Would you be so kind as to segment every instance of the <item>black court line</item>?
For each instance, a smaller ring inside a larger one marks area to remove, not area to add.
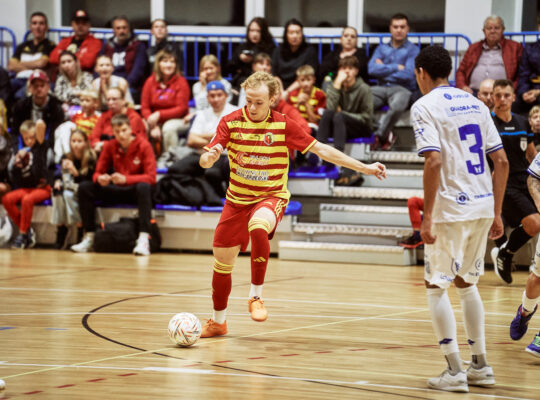
[[[99,306],[90,311],[84,315],[81,322],[84,328],[92,334],[102,339],[118,345],[143,352],[147,352],[148,350],[112,339],[92,329],[89,324],[89,318],[98,311],[110,306],[132,300],[164,296],[161,294],[156,295],[148,295],[125,298]],[[357,390],[357,391],[374,393],[413,399],[421,399],[428,400],[431,398],[404,394],[394,393],[385,391],[331,383],[305,379],[300,381],[341,388]],[[205,364],[216,368],[220,368],[234,371],[279,378],[283,376],[273,374],[263,373],[256,371],[232,367],[219,364],[214,364],[202,362],[200,363]],[[211,288],[204,288],[170,293],[169,295],[180,294],[202,291],[207,291]],[[163,357],[188,361],[184,358],[156,352],[151,353]],[[292,279],[285,279],[265,282],[267,284],[280,281],[298,279],[302,278],[294,278]],[[234,286],[244,286],[247,284],[239,284]]]

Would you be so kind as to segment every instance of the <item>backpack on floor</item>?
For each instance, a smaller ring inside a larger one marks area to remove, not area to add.
[[[131,218],[123,217],[118,221],[105,224],[96,230],[94,238],[94,251],[99,252],[122,253],[131,253],[136,244],[139,233],[138,218]],[[150,251],[153,253],[159,251],[161,244],[161,237],[159,229],[156,222],[152,219],[151,223],[150,242]]]

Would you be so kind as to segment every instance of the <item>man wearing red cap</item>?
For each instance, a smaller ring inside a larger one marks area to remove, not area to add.
[[[75,54],[79,61],[81,68],[86,71],[93,72],[94,65],[98,54],[102,46],[102,41],[90,34],[90,18],[87,12],[83,10],[77,10],[74,14],[71,20],[71,24],[74,34],[73,36],[62,39],[50,55],[49,61],[51,64],[58,65],[61,52],[67,50]]]
[[[51,148],[54,148],[54,133],[56,129],[64,120],[64,114],[61,102],[52,95],[49,94],[50,88],[49,78],[43,70],[34,70],[28,79],[29,83],[28,88],[32,96],[24,98],[16,103],[13,110],[13,119],[11,135],[11,144],[15,153],[22,146],[22,142],[19,140],[20,136],[19,128],[23,121],[27,120],[31,120],[35,122],[40,119],[44,121],[46,125],[46,130],[45,137],[48,144]]]

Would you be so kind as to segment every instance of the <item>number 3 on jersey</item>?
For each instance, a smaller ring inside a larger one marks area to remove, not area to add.
[[[485,169],[484,164],[484,155],[482,138],[481,131],[479,125],[475,124],[470,124],[462,126],[458,129],[461,141],[467,141],[467,136],[472,135],[474,139],[474,144],[468,148],[471,154],[472,155],[476,155],[478,158],[478,163],[474,164],[473,165],[473,161],[469,160],[466,161],[467,168],[469,173],[475,175],[479,175],[483,174]]]

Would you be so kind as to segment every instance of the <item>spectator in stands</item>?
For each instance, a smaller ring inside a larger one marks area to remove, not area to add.
[[[13,73],[17,73],[11,81],[11,86],[17,100],[26,97],[26,86],[27,80],[34,69],[46,69],[49,63],[49,56],[56,44],[47,38],[48,26],[47,16],[41,12],[33,12],[30,18],[30,30],[32,38],[18,45],[8,64],[8,70]]]
[[[81,103],[81,110],[75,113],[71,118],[71,120],[63,123],[56,129],[55,136],[55,147],[54,145],[55,162],[59,163],[62,157],[71,151],[71,143],[70,141],[73,130],[77,129],[84,133],[89,138],[93,130],[99,119],[100,114],[96,112],[98,103],[97,98],[97,92],[92,89],[81,91],[80,97]]]
[[[265,18],[259,17],[255,17],[249,23],[246,30],[246,42],[241,44],[236,48],[232,58],[227,65],[227,71],[233,74],[232,87],[239,89],[240,85],[252,72],[252,64],[256,55],[260,53],[272,54],[275,47],[274,39],[268,28],[268,24]]]
[[[423,245],[423,241],[421,237],[420,232],[422,220],[422,214],[424,207],[424,199],[420,197],[414,197],[414,196],[408,199],[407,204],[410,219],[413,230],[412,235],[401,241],[399,245],[406,248],[417,248]]]
[[[540,150],[540,105],[536,105],[531,108],[531,109],[529,113],[529,123],[531,127],[531,130],[534,135],[534,141],[537,151]]]
[[[64,121],[65,117],[61,102],[52,95],[49,94],[50,88],[49,78],[43,70],[35,70],[28,79],[28,86],[31,96],[25,98],[18,101],[13,108],[11,128],[11,145],[15,154],[19,148],[24,147],[21,138],[19,128],[24,120],[31,120],[35,122],[42,119],[46,125],[45,139],[47,144],[51,149],[54,147],[55,131],[60,124]]]
[[[56,170],[54,178],[52,202],[53,206],[53,213],[51,223],[57,226],[57,233],[55,245],[55,249],[66,249],[69,230],[69,227],[79,226],[80,230],[78,242],[82,239],[81,219],[79,211],[77,192],[79,184],[84,181],[91,181],[94,172],[96,161],[96,156],[90,146],[88,138],[85,132],[79,129],[72,130],[70,138],[70,151],[62,156],[59,168]]]
[[[518,72],[518,79],[516,92],[517,98],[513,106],[513,111],[520,113],[526,113],[535,105],[540,105],[540,39],[536,42],[526,44],[521,55]],[[538,17],[538,28],[540,31],[540,14]]]
[[[323,143],[328,143],[328,137],[334,137],[334,147],[342,152],[348,139],[360,137],[371,137],[373,122],[373,97],[370,88],[359,75],[359,66],[358,59],[354,56],[346,56],[339,61],[338,73],[332,85],[328,87],[326,109],[323,113],[317,134],[317,140]],[[360,183],[363,179],[360,173],[351,174],[351,170],[343,170],[336,184],[341,185],[354,185]]]
[[[75,55],[69,51],[66,50],[61,53],[59,60],[59,74],[55,83],[54,92],[55,96],[63,103],[64,112],[67,114],[70,107],[81,103],[80,96],[81,91],[91,88],[92,80],[92,75],[89,73],[81,70],[80,65]]]
[[[210,141],[215,134],[218,124],[222,117],[229,114],[238,108],[227,102],[227,93],[223,84],[219,81],[210,81],[207,86],[209,108],[202,110],[198,110],[195,115],[194,120],[189,132],[187,145],[197,151],[182,159],[182,164],[181,168],[195,172],[194,175],[203,175],[220,197],[224,197],[227,185],[229,174],[229,168],[227,156],[223,154],[213,167],[205,170],[200,167],[199,160],[202,150]]]
[[[482,81],[479,88],[477,95],[478,99],[482,101],[491,111],[494,105],[492,96],[493,92],[493,88],[494,80],[489,78]]]
[[[10,138],[8,130],[7,121],[7,111],[5,106],[2,100],[0,100],[0,198],[11,189],[11,185],[9,181],[8,168],[8,164],[11,158],[12,152],[10,142]]]
[[[210,54],[202,57],[200,62],[199,73],[199,81],[193,85],[193,98],[194,98],[197,110],[202,110],[208,108],[206,85],[211,81],[220,81],[224,86],[228,95],[229,103],[232,99],[231,84],[221,76],[221,68],[218,60],[216,56]]]
[[[483,30],[485,38],[470,45],[465,54],[456,73],[456,86],[468,92],[476,95],[482,81],[488,77],[494,80],[501,79],[510,79],[516,86],[518,75],[518,66],[522,51],[522,45],[514,41],[506,39],[503,37],[505,27],[504,22],[499,16],[492,15],[485,19]]]
[[[99,55],[96,61],[95,71],[98,76],[92,83],[93,88],[98,91],[99,105],[99,111],[107,111],[107,102],[106,95],[109,88],[120,87],[125,94],[125,100],[129,105],[133,105],[134,103],[127,80],[119,76],[113,75],[114,67],[112,63],[112,59],[106,55]]]
[[[114,116],[120,114],[126,115],[129,119],[131,127],[131,132],[136,136],[147,141],[147,135],[146,128],[139,114],[134,110],[126,105],[124,92],[118,87],[114,88],[110,88],[107,92],[107,97],[108,111],[101,114],[90,136],[90,143],[95,152],[100,153],[105,143],[114,138],[113,128],[111,121]]]
[[[316,50],[306,42],[303,32],[303,25],[299,20],[292,18],[285,23],[283,38],[283,43],[273,51],[272,60],[272,67],[273,73],[281,79],[285,90],[283,94],[284,99],[288,96],[289,92],[297,88],[296,85],[289,87],[296,81],[296,70],[303,65],[311,65],[317,72],[318,64]]]
[[[375,132],[374,149],[389,150],[395,140],[392,129],[402,114],[409,106],[412,93],[416,88],[416,81],[414,73],[414,61],[419,52],[419,48],[406,39],[409,31],[408,17],[404,14],[398,13],[391,17],[389,29],[392,36],[390,43],[381,43],[376,49],[368,64],[369,74],[377,79],[378,83],[372,89],[375,110],[385,105],[389,107],[388,111],[383,114],[378,122],[378,126]]]
[[[252,73],[259,71],[266,72],[271,74],[272,70],[271,57],[266,53],[258,53],[254,58],[252,65]],[[241,108],[245,105],[246,96],[245,91],[242,87],[240,90],[238,101],[238,107]]]
[[[174,53],[164,48],[156,55],[154,66],[154,72],[146,81],[142,90],[141,103],[141,113],[148,125],[151,140],[155,143],[156,153],[166,152],[177,147],[179,135],[186,134],[189,126],[184,118],[189,112],[188,104],[190,96],[190,90],[187,81],[181,74]]]
[[[108,39],[103,46],[101,53],[107,55],[112,58],[114,69],[113,74],[125,78],[128,82],[131,93],[136,103],[138,102],[145,75],[147,62],[146,51],[145,45],[137,39],[132,30],[127,17],[123,16],[118,16],[113,18],[112,23],[113,32],[114,36]]]
[[[512,260],[515,253],[532,238],[540,232],[540,214],[529,192],[527,184],[527,170],[537,153],[533,141],[533,137],[527,119],[511,112],[511,107],[516,98],[512,81],[505,79],[495,81],[493,90],[494,108],[492,115],[496,127],[501,137],[504,148],[507,155],[510,169],[502,209],[502,215],[505,225],[515,228],[507,239],[505,234],[495,241],[496,246],[492,249],[491,254],[496,274],[499,278],[508,284],[512,283]]]
[[[0,66],[0,100],[2,100],[5,106],[11,109],[13,97],[12,89],[10,81],[10,76],[8,71]]]
[[[58,66],[60,55],[65,49],[75,54],[79,61],[82,71],[92,72],[98,54],[102,46],[102,41],[90,34],[90,18],[87,12],[83,10],[77,10],[74,14],[71,20],[71,24],[74,34],[73,36],[62,39],[53,51],[51,52],[49,62]]]
[[[131,128],[129,117],[124,114],[114,115],[111,122],[114,133],[114,139],[107,142],[98,160],[93,180],[81,182],[78,189],[79,205],[85,234],[81,242],[71,247],[74,252],[87,252],[92,249],[96,227],[95,220],[95,200],[101,200],[111,204],[125,203],[136,203],[138,207],[140,233],[133,251],[135,255],[150,255],[149,239],[152,205],[152,187],[156,182],[156,160],[150,143],[145,139],[134,135]]]
[[[319,68],[319,76],[318,81],[324,91],[326,91],[326,86],[331,85],[331,83],[336,76],[338,71],[338,66],[340,59],[349,56],[355,56],[359,62],[359,76],[367,83],[369,82],[368,69],[368,60],[365,51],[358,47],[358,33],[355,27],[348,26],[343,29],[340,40],[340,44],[336,49],[325,56]]]
[[[309,65],[299,67],[296,73],[297,77],[297,81],[299,88],[292,91],[288,94],[287,102],[297,108],[300,112],[303,118],[309,123],[314,124],[312,127],[318,125],[321,117],[319,111],[322,111],[326,106],[326,94],[320,89],[315,86],[316,77],[314,68]]]
[[[151,22],[151,33],[153,38],[152,40],[154,44],[146,49],[147,61],[147,65],[151,68],[154,64],[156,56],[161,50],[166,50],[174,54],[178,68],[181,72],[183,69],[183,58],[179,43],[171,40],[169,40],[168,33],[167,23],[163,18],[158,18]]]
[[[2,203],[9,217],[19,229],[19,234],[13,243],[12,248],[20,249],[31,248],[36,244],[35,233],[31,226],[32,215],[34,205],[49,198],[51,193],[51,188],[48,181],[47,146],[45,139],[46,124],[41,120],[36,121],[26,120],[19,126],[25,147],[17,152],[10,162],[9,171],[14,189],[2,197]]]

